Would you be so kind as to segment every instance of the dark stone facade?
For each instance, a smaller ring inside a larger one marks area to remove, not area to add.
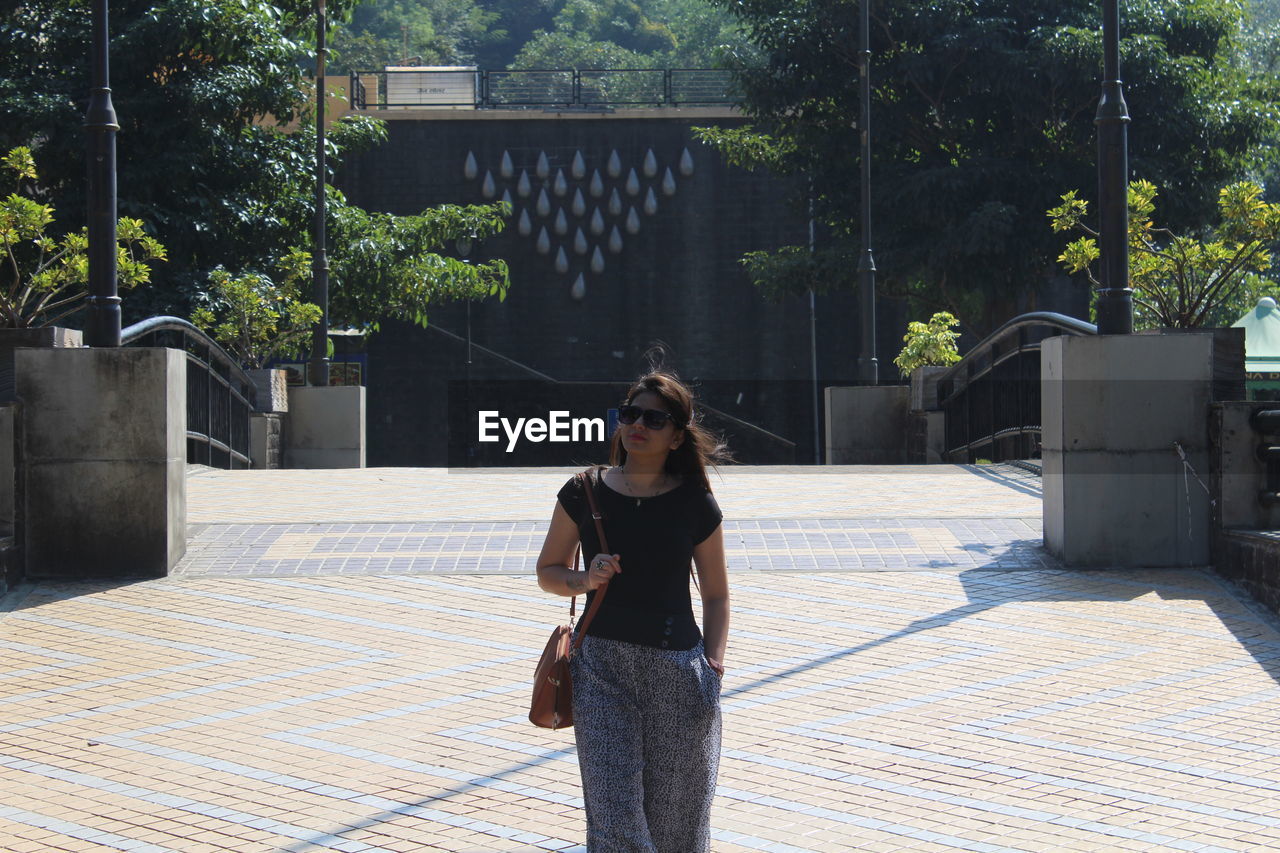
[[[795,189],[791,180],[729,166],[692,136],[692,125],[744,123],[728,114],[649,109],[624,116],[541,114],[444,114],[438,118],[392,118],[387,142],[348,163],[340,182],[351,201],[368,209],[407,214],[441,203],[480,203],[508,195],[516,209],[505,233],[472,250],[472,259],[504,258],[511,267],[512,287],[505,303],[492,299],[470,306],[472,357],[467,371],[467,307],[444,305],[431,312],[429,329],[390,321],[368,341],[368,462],[371,466],[448,464],[449,383],[522,380],[531,382],[521,415],[542,414],[565,389],[534,378],[539,374],[561,382],[609,382],[619,389],[644,369],[646,351],[660,341],[669,350],[667,364],[699,384],[706,402],[724,414],[716,424],[744,437],[742,462],[813,462],[815,445],[809,299],[795,297],[774,305],[758,294],[738,262],[745,252],[808,242],[808,219],[786,202]],[[817,296],[817,365],[821,384],[847,384],[857,372],[858,317],[855,293]],[[881,377],[897,379],[891,360],[898,350],[905,321],[899,305],[882,304],[878,329]],[[485,464],[570,464],[582,456],[565,445],[561,455],[486,454]],[[545,228],[544,253],[537,243]]]

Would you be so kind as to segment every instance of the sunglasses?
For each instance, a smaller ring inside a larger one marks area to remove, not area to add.
[[[645,427],[656,431],[664,429],[668,421],[678,425],[674,416],[667,412],[654,409],[644,409],[635,405],[624,405],[618,411],[618,421],[625,425],[631,425],[642,419]]]

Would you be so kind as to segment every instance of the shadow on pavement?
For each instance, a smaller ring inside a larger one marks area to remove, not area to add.
[[[986,480],[1014,490],[1023,494],[1040,498],[1044,495],[1040,478],[1023,471],[1006,466],[994,465],[958,465],[960,469]]]

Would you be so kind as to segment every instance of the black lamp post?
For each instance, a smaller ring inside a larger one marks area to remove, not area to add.
[[[109,49],[108,0],[95,0],[92,7],[92,77],[90,98],[84,124],[88,137],[88,242],[89,278],[88,315],[85,332],[88,345],[96,347],[119,347],[121,342],[121,301],[118,295],[116,258],[117,232],[116,133],[119,128],[109,89]]]
[[[475,434],[471,419],[472,405],[472,300],[466,299],[465,329],[466,335],[465,341],[464,386],[464,398],[462,402],[464,417],[458,421],[466,424],[466,467],[476,467],[476,448],[470,437]],[[455,249],[460,259],[465,263],[469,263],[469,256],[480,240],[474,232],[457,238],[455,242]]]
[[[1098,168],[1100,224],[1100,287],[1097,305],[1098,334],[1127,334],[1133,331],[1132,291],[1129,285],[1127,186],[1128,178],[1127,145],[1127,129],[1130,119],[1123,94],[1119,68],[1119,19],[1118,0],[1103,0],[1104,79],[1095,121],[1098,131]]]
[[[878,383],[878,364],[875,354],[875,279],[876,269],[871,246],[870,93],[869,0],[860,0],[860,44],[859,55],[860,77],[860,119],[859,123],[861,170],[861,252],[858,267],[860,285],[861,343],[858,364],[859,381],[873,385]]]
[[[326,175],[325,140],[325,99],[326,21],[325,0],[317,0],[316,116],[316,172],[313,267],[313,301],[321,310],[321,316],[314,329],[309,369],[311,385],[324,387],[329,385],[328,333],[328,286],[329,266],[326,249],[326,227],[325,223],[326,203],[325,187]]]

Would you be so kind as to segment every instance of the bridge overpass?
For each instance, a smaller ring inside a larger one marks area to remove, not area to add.
[[[188,483],[190,546],[170,578],[133,582],[25,584],[5,599],[0,622],[0,847],[6,850],[582,851],[581,807],[571,733],[535,730],[524,719],[532,663],[565,604],[538,592],[529,573],[556,490],[572,469],[217,472],[194,468]],[[728,468],[714,481],[724,510],[735,612],[724,692],[725,749],[713,818],[715,851],[958,850],[1254,850],[1280,847],[1274,803],[1280,790],[1280,625],[1208,570],[1066,571],[1040,549],[1039,482],[1021,468],[999,466]]]

